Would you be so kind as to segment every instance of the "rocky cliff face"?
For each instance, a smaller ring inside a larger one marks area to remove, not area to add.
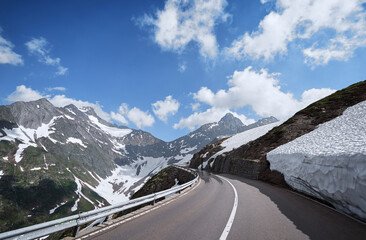
[[[297,113],[291,118],[280,125],[275,127],[267,133],[258,137],[257,139],[245,142],[238,147],[213,158],[215,154],[223,149],[222,143],[215,143],[207,146],[197,153],[190,163],[191,166],[196,168],[200,166],[215,172],[224,173],[229,173],[256,178],[278,184],[288,185],[284,180],[283,175],[278,172],[270,170],[269,162],[266,159],[267,153],[276,148],[314,130],[318,125],[333,119],[343,113],[345,109],[358,103],[366,100],[366,80],[350,86],[314,103]]]
[[[9,106],[10,111],[14,119],[17,124],[26,128],[36,129],[42,125],[42,123],[46,123],[50,122],[52,118],[56,116],[60,116],[61,114],[50,102],[45,99],[41,99],[36,101],[30,102],[17,102]]]

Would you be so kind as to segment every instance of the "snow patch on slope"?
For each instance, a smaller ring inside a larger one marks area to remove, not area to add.
[[[79,197],[75,202],[73,207],[71,209],[72,212],[77,210],[78,208],[78,203],[81,199],[82,197],[89,202],[96,208],[97,208],[94,203],[93,201],[92,201],[82,193],[82,186],[81,182],[82,183],[86,184],[78,178],[74,176],[75,180],[75,182],[77,185],[77,190],[75,192]]]
[[[71,110],[72,109],[66,108],[65,109],[67,110],[71,113],[76,116],[76,113]]]
[[[181,154],[185,154],[193,151],[197,149],[197,146],[193,146],[195,147],[185,148],[180,151]]]
[[[275,127],[283,123],[279,121],[277,122],[258,127],[239,133],[229,138],[221,143],[221,146],[225,148],[224,149],[217,153],[219,155],[223,153],[231,151],[234,149],[239,147],[264,135],[269,131]]]
[[[67,201],[63,202],[59,205],[58,203],[55,208],[49,210],[49,213],[50,215],[54,213],[56,209],[57,209],[67,203]]]
[[[36,168],[31,168],[30,171],[37,171],[43,169],[40,167],[34,167]]]
[[[194,154],[188,154],[184,155],[178,155],[173,158],[178,161],[180,161],[174,164],[185,164],[187,163],[192,159],[193,155]]]
[[[124,169],[122,167],[118,166],[112,171],[112,175],[104,179],[99,176],[96,173],[96,178],[95,178],[99,183],[97,187],[92,186],[87,183],[85,183],[88,187],[97,193],[111,204],[114,204],[129,200],[129,198],[125,195],[123,193],[122,189],[121,189],[116,186],[119,186],[133,179],[130,175],[125,175]]]
[[[50,122],[46,124],[44,123],[39,127],[37,129],[25,128],[21,126],[17,128],[9,129],[5,128],[1,129],[6,133],[6,136],[4,136],[0,137],[0,141],[4,140],[8,141],[12,141],[15,142],[15,138],[16,139],[22,142],[18,145],[18,149],[15,154],[15,160],[18,164],[22,159],[23,151],[28,147],[30,146],[37,147],[36,143],[35,145],[35,140],[42,137],[49,137],[50,134],[54,133],[54,131],[51,127],[55,124],[55,120],[56,120],[63,116],[59,116],[52,118]]]
[[[52,128],[54,125],[56,120],[61,118],[64,116],[58,116],[53,118],[52,118],[50,122],[46,124],[44,123],[42,123],[42,125],[36,129],[25,128],[22,126],[20,126],[20,129],[28,136],[30,140],[34,142],[35,140],[40,138],[43,137],[49,137],[50,134],[54,133],[54,128]]]
[[[116,167],[112,172],[112,174],[104,179],[94,173],[93,178],[98,181],[98,185],[95,187],[87,183],[84,184],[97,193],[111,204],[115,204],[124,201],[128,201],[132,193],[140,189],[150,176],[151,175],[155,174],[165,167],[167,166],[168,159],[162,157],[158,158],[148,157],[141,157],[140,159],[136,160],[131,164],[126,166],[120,166],[116,165]]]
[[[350,214],[366,219],[366,108],[366,100],[345,110],[343,115],[325,123],[321,124],[313,131],[277,148],[267,154],[267,158],[271,165],[271,170],[276,170],[284,174],[286,182],[294,188],[330,202],[338,209]]]
[[[15,139],[16,139],[22,142],[18,146],[18,148],[15,154],[15,160],[18,164],[22,159],[23,152],[28,146],[32,146],[36,147],[37,146],[34,142],[27,134],[25,134],[27,133],[20,128],[7,129],[6,128],[2,129],[6,134],[8,136],[4,136],[0,138],[0,141],[4,140],[9,141],[14,141],[15,143]]]
[[[64,114],[65,117],[70,120],[75,120],[75,118],[71,117],[66,114]]]
[[[66,141],[66,143],[71,143],[78,144],[83,147],[86,148],[88,147],[82,142],[83,141],[77,138],[71,137],[69,137]]]
[[[114,127],[110,127],[103,124],[99,122],[97,118],[93,116],[89,115],[88,116],[92,123],[99,127],[101,130],[110,135],[117,138],[122,137],[132,132],[132,130],[130,129],[122,129]]]

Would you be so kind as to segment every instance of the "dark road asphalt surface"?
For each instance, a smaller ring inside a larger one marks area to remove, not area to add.
[[[366,226],[341,214],[303,197],[297,195],[287,190],[258,181],[245,179],[229,175],[221,175],[231,182],[237,190],[238,196],[238,206],[232,227],[226,239],[259,239],[333,239],[366,239]],[[165,239],[178,240],[186,239],[193,240],[210,240],[219,239],[226,226],[234,204],[234,191],[230,184],[213,174],[200,172],[201,182],[194,190],[172,202],[166,205],[118,226],[100,233],[87,239],[117,239],[140,240],[150,239],[155,240]]]

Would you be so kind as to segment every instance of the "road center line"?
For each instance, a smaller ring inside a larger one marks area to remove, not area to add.
[[[227,223],[220,237],[220,240],[226,240],[227,237],[229,233],[231,228],[236,214],[238,203],[238,196],[237,191],[233,184],[228,180],[225,178],[218,175],[216,175],[220,178],[226,181],[230,184],[234,191],[235,196],[234,200],[234,204],[229,218]]]

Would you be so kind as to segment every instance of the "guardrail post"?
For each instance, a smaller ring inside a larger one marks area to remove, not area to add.
[[[156,193],[154,193],[154,196],[153,205],[155,205],[156,197]]]
[[[77,237],[77,236],[80,230],[79,219],[80,221],[81,217],[80,214],[83,213],[79,211],[78,216],[79,214],[79,218],[77,220],[76,218],[77,228],[73,235],[75,236],[73,237]]]
[[[74,237],[78,237],[77,236],[80,230],[80,226],[78,225],[74,235]]]

